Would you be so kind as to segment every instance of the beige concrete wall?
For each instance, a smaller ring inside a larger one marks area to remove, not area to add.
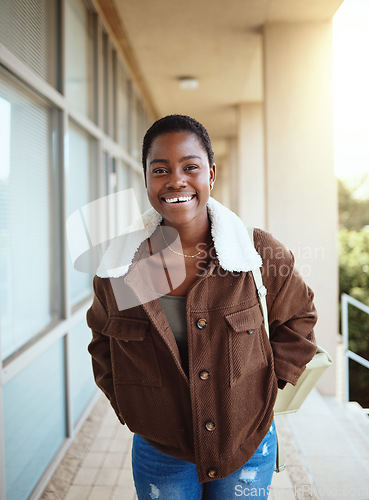
[[[228,178],[227,188],[228,190],[228,196],[226,195],[220,201],[233,211],[238,214],[239,212],[239,186],[238,188],[239,169],[237,159],[237,139],[233,137],[227,140],[227,156],[225,164]]]
[[[265,173],[264,150],[263,107],[263,103],[243,103],[238,108],[238,140],[237,149],[238,177],[237,181],[238,201],[238,214],[243,220],[248,225],[256,227],[265,228],[266,224],[265,199]]]
[[[336,347],[338,304],[338,278],[336,245],[337,231],[337,198],[333,164],[332,62],[331,22],[316,23],[278,24],[266,25],[264,33],[264,62],[266,181],[266,211],[267,229],[294,251],[297,264],[307,283],[314,289],[319,318],[316,330],[318,342],[334,356]],[[331,367],[318,386],[322,392],[333,394],[335,390],[335,370]]]

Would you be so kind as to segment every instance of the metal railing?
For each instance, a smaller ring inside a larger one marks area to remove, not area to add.
[[[369,315],[369,307],[356,299],[344,293],[341,296],[341,311],[342,329],[344,352],[345,359],[344,360],[344,396],[345,402],[349,402],[349,360],[351,359],[368,369],[369,369],[369,360],[366,359],[349,349],[349,329],[348,306],[350,304],[365,313]],[[369,414],[369,408],[365,408],[364,411]]]

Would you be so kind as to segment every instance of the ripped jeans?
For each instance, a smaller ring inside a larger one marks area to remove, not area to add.
[[[272,426],[249,461],[237,471],[224,478],[199,484],[195,465],[189,462],[178,459],[162,453],[148,443],[140,436],[135,434],[133,439],[132,458],[133,474],[138,500],[234,500],[238,498],[259,498],[268,499],[276,458],[277,442],[274,421]]]

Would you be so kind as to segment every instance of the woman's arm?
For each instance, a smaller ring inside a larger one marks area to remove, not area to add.
[[[294,266],[294,256],[288,249],[269,234],[258,230],[259,242],[257,248],[263,260],[263,281],[268,291],[267,298],[270,333],[270,340],[274,354],[275,372],[278,379],[278,384],[281,389],[288,382],[295,385],[298,379],[305,369],[306,365],[313,357],[317,348],[314,332],[314,327],[317,320],[317,313],[313,301],[314,295],[312,291],[306,284]]]

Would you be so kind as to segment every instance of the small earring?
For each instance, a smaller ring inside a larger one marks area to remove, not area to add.
[[[213,190],[214,185],[213,182],[210,184],[210,190]]]

